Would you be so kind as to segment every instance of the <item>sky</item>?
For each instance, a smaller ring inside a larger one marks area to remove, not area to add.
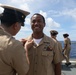
[[[21,28],[21,29],[15,37],[15,38],[19,40],[23,38],[25,38],[31,34],[32,32],[30,25],[30,20],[31,16],[35,13],[39,13],[43,15],[44,16],[46,21],[46,25],[43,31],[47,36],[50,36],[50,30],[57,30],[58,32],[57,38],[59,41],[63,41],[64,40],[63,35],[64,33],[68,33],[69,34],[69,38],[73,41],[76,41],[76,0],[0,0],[0,4],[4,4],[9,5],[25,10],[30,12],[30,14],[26,17],[25,22],[25,26]],[[1,13],[1,8],[0,11]]]

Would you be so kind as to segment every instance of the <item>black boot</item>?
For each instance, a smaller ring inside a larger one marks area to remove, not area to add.
[[[66,67],[67,66],[71,65],[70,61],[69,63],[65,63]]]

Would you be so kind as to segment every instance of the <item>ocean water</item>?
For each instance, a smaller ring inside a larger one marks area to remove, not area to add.
[[[71,41],[71,47],[70,58],[76,58],[76,41]],[[60,41],[62,45],[62,48],[64,46],[64,42],[62,41]]]

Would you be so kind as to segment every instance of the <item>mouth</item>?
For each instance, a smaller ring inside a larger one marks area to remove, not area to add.
[[[34,31],[39,32],[40,32],[41,28],[40,30],[40,27],[34,27]]]
[[[40,28],[36,26],[37,27],[33,27],[36,29],[40,29]]]

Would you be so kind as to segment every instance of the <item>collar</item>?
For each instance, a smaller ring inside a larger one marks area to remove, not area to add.
[[[48,43],[51,42],[47,39],[51,37],[48,37],[48,36],[44,34],[44,35],[40,43],[40,44],[44,43]],[[30,41],[33,40],[32,34],[26,39]]]

